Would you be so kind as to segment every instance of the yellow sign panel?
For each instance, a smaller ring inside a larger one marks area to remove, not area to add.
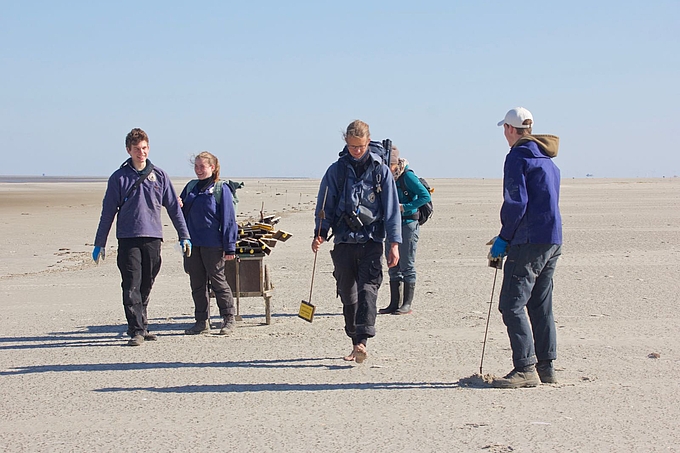
[[[315,311],[315,306],[310,303],[303,300],[300,305],[298,316],[304,320],[312,323]]]

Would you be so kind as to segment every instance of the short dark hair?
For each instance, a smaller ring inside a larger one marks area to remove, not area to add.
[[[126,137],[125,142],[126,149],[130,149],[132,145],[137,145],[140,141],[145,141],[149,144],[149,138],[145,131],[139,128],[134,128],[128,133]]]

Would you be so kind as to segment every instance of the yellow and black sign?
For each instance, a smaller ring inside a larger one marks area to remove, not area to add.
[[[315,311],[315,306],[307,301],[302,300],[300,306],[299,310],[298,317],[302,318],[302,319],[311,323],[313,319]]]

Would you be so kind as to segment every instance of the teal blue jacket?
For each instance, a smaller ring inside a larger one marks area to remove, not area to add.
[[[403,224],[409,223],[417,220],[413,218],[420,207],[431,201],[431,196],[429,192],[419,180],[418,176],[407,166],[396,182],[398,190],[399,203],[403,206],[402,219]]]

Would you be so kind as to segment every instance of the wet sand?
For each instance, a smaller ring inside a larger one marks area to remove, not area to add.
[[[317,180],[244,180],[246,187],[239,191],[239,221],[258,216],[264,202],[265,213],[282,215],[278,227],[294,235],[265,258],[274,284],[272,325],[264,325],[264,301],[261,297],[241,298],[242,320],[231,337],[182,335],[194,318],[188,280],[175,247],[176,235],[167,216],[162,268],[153,290],[149,311],[152,329],[160,338],[136,348],[127,347],[114,230],[110,233],[106,260],[96,267],[90,257],[106,182],[0,182],[0,233],[3,257],[0,261],[0,317],[0,450],[11,452],[232,450],[237,451],[678,451],[677,421],[680,414],[680,316],[677,311],[680,261],[680,179],[563,179],[561,203],[565,242],[555,277],[555,316],[558,329],[557,384],[514,390],[491,389],[477,376],[494,273],[487,265],[485,243],[499,231],[500,180],[433,179],[435,215],[421,230],[418,255],[418,281],[412,316],[378,316],[376,337],[368,342],[368,359],[360,365],[341,360],[352,348],[344,333],[340,301],[336,299],[328,243],[319,251],[312,302],[318,307],[313,324],[296,317],[300,301],[309,297],[313,257],[310,247]],[[503,375],[512,368],[509,344],[497,307],[499,276],[490,321],[482,374]],[[389,290],[385,277],[378,306],[387,306]],[[188,179],[174,179],[178,192]]]

